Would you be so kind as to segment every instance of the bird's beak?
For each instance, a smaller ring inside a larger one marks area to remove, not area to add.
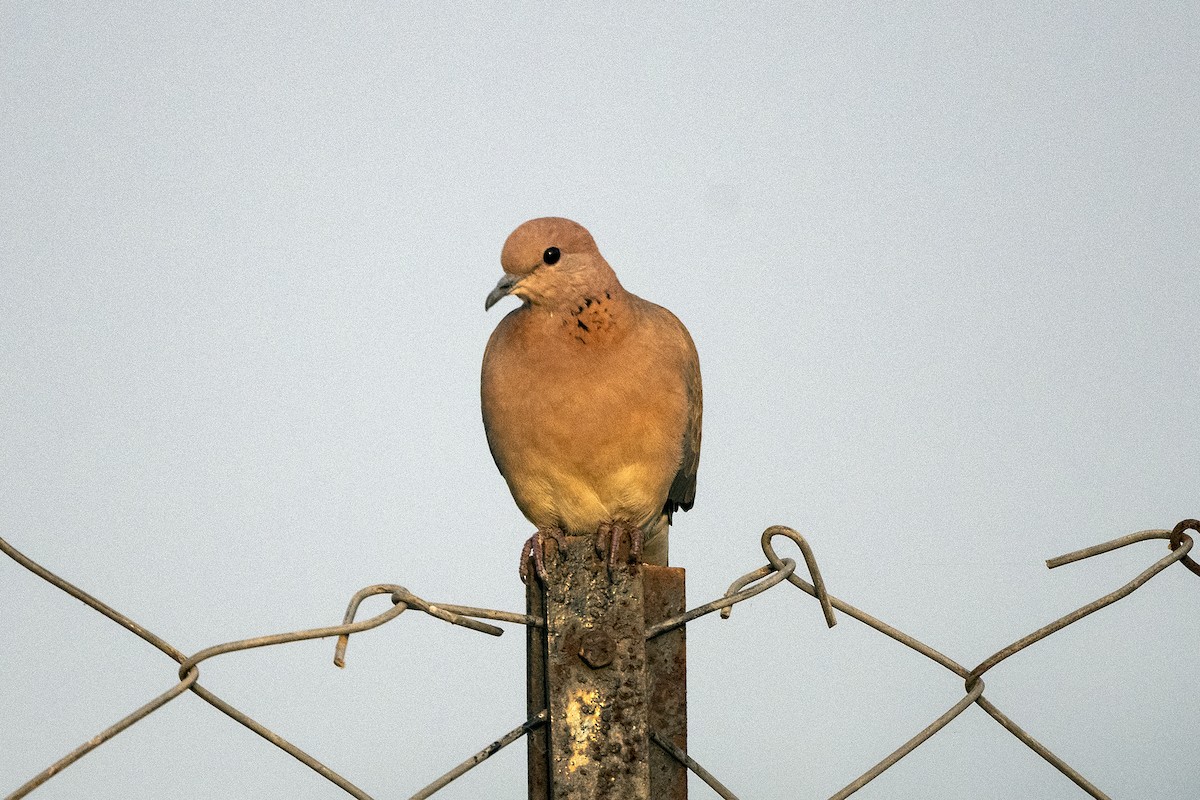
[[[506,273],[500,280],[495,287],[487,296],[485,303],[485,311],[490,309],[494,304],[504,297],[510,294],[521,278],[517,276]]]

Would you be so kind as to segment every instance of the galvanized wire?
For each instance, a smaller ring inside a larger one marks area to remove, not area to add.
[[[417,793],[411,796],[409,800],[424,800],[445,786],[499,751],[545,723],[548,718],[548,711],[544,709],[526,722],[510,731],[446,773]]]
[[[179,683],[79,746],[6,796],[5,800],[19,800],[88,753],[190,689],[194,693],[227,715],[294,757],[359,800],[371,800],[370,795],[333,770],[197,683],[200,663],[209,658],[230,652],[305,640],[335,636],[343,637],[379,626],[397,617],[409,607],[414,607],[446,621],[498,636],[503,630],[474,620],[447,607],[430,604],[402,587],[392,585],[368,587],[356,594],[347,613],[350,618],[363,598],[372,594],[387,592],[392,594],[393,607],[369,619],[340,625],[258,637],[213,646],[188,656],[128,617],[33,561],[0,538],[0,550],[31,572],[86,604],[154,646],[179,663]],[[496,611],[497,617],[509,621],[520,616]],[[485,609],[470,609],[470,612],[492,613]]]
[[[983,681],[977,681],[970,692],[945,713],[862,775],[838,792],[831,796],[830,800],[844,800],[881,774],[938,732],[973,703],[979,700],[984,688]]]
[[[700,606],[648,629],[646,636],[650,638],[719,609],[724,617],[728,617],[732,606],[786,580],[820,601],[828,625],[834,625],[832,608],[841,611],[929,658],[964,680],[967,694],[944,714],[871,768],[833,795],[829,800],[844,800],[924,743],[972,704],[978,705],[1002,726],[1096,800],[1109,800],[1108,796],[1014,722],[983,696],[982,675],[1008,657],[1131,593],[1178,560],[1199,575],[1200,571],[1188,556],[1194,542],[1183,531],[1190,530],[1200,531],[1200,520],[1183,520],[1172,530],[1146,530],[1048,560],[1047,567],[1053,568],[1154,538],[1168,539],[1171,551],[1122,587],[1048,624],[997,652],[970,670],[931,647],[826,592],[809,545],[799,533],[783,526],[773,526],[763,533],[761,544],[769,563],[737,579],[722,598]],[[776,536],[785,536],[800,546],[813,579],[811,584],[796,576],[794,560],[780,558],[774,551],[770,540]],[[673,745],[655,738],[657,743],[718,791],[721,797],[737,799],[732,792],[692,761],[681,758],[672,751]]]
[[[1109,800],[1107,796],[1059,757],[1017,725],[984,697],[981,677],[985,672],[1017,652],[1128,595],[1173,563],[1187,559],[1194,542],[1183,530],[1200,530],[1200,522],[1185,519],[1173,531],[1147,530],[1048,560],[1047,567],[1053,568],[1154,538],[1169,539],[1171,551],[1122,587],[1052,622],[992,655],[972,670],[968,670],[929,646],[835,597],[819,594],[817,587],[789,574],[788,580],[807,593],[840,610],[922,654],[964,679],[967,693],[954,707],[876,765],[832,796],[829,800],[844,800],[931,737],[971,704],[977,704],[1012,734],[1097,800]],[[764,533],[763,547],[773,568],[782,569],[783,563],[770,550],[769,537]],[[794,539],[800,535],[789,529],[788,537]]]
[[[1183,543],[1184,535],[1184,531],[1191,530],[1200,533],[1200,521],[1193,519],[1185,519],[1176,525],[1171,534],[1169,545],[1170,549],[1175,550],[1180,548]],[[1181,562],[1191,571],[1200,577],[1200,564],[1187,555],[1185,555],[1181,558]]]
[[[784,559],[778,572],[774,567],[768,566],[747,574],[736,580],[723,597],[700,606],[679,615],[660,622],[647,628],[645,634],[647,640],[682,626],[700,617],[718,610],[726,617],[728,611],[734,604],[748,599],[768,589],[781,582],[794,572],[796,565],[792,559]],[[756,581],[760,581],[746,590],[741,588]]]
[[[445,621],[494,636],[502,636],[503,630],[495,626],[479,622],[466,616],[454,612],[445,607],[440,607],[423,600],[410,592],[404,587],[392,584],[377,584],[360,590],[352,597],[343,619],[343,626],[350,625],[353,621],[361,602],[368,597],[380,594],[390,594],[392,602],[402,611],[411,606]],[[347,647],[350,632],[326,635],[338,635],[334,663],[340,668],[345,666],[345,651]],[[263,642],[260,644],[273,644],[277,642]],[[506,612],[494,612],[501,615]],[[483,611],[477,608],[472,611]],[[251,646],[261,646],[259,643]]]
[[[656,731],[650,730],[649,738],[673,758],[699,777],[721,797],[725,800],[739,800],[736,796],[716,778],[679,747]]]
[[[1181,521],[1173,530],[1146,530],[1046,561],[1051,569],[1150,539],[1167,539],[1170,552],[1120,588],[1048,624],[1000,650],[969,670],[935,649],[828,593],[809,544],[797,531],[775,525],[763,532],[761,545],[769,564],[737,578],[722,597],[646,629],[647,640],[718,610],[727,618],[732,607],[786,580],[820,601],[826,623],[832,628],[835,608],[923,655],[963,679],[966,693],[952,708],[829,799],[844,800],[929,739],[973,703],[1095,799],[1108,800],[1107,796],[983,697],[983,674],[1014,654],[1126,596],[1177,561],[1200,576],[1200,566],[1189,556],[1194,541],[1184,531],[1200,531],[1200,521],[1190,519]],[[524,614],[465,606],[429,603],[398,584],[379,584],[363,588],[352,597],[341,625],[264,636],[212,646],[188,656],[124,615],[36,563],[0,538],[0,550],[30,571],[105,615],[179,663],[179,683],[62,757],[5,798],[19,799],[89,752],[188,690],[294,757],[356,798],[371,800],[368,794],[317,760],[198,684],[200,662],[228,652],[319,638],[338,636],[335,663],[342,667],[348,636],[384,624],[412,607],[450,623],[497,636],[502,630],[478,618],[539,627],[545,622]],[[506,746],[547,721],[545,709],[443,775],[410,799],[423,800]],[[731,791],[672,742],[651,731],[650,739],[726,799],[737,800]],[[800,546],[812,583],[796,576],[796,561],[776,555],[771,540],[782,535]],[[362,600],[377,594],[389,594],[393,607],[364,621],[353,621]]]

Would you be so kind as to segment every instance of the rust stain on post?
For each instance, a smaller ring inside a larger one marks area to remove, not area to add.
[[[544,628],[528,625],[526,629],[527,649],[527,708],[529,719],[547,709],[547,699],[545,665],[546,661],[546,640]],[[549,799],[548,766],[548,725],[542,725],[530,731],[527,738],[528,778],[528,795],[531,800],[545,800]],[[545,597],[535,577],[526,588],[527,612],[531,617],[545,619]]]
[[[686,645],[685,627],[680,627],[647,641],[646,647],[649,690],[648,705],[649,728],[687,752]],[[686,609],[685,586],[685,569],[645,565],[642,570],[645,596],[645,618],[647,627],[683,613]],[[655,800],[687,800],[687,768],[657,746],[650,746],[651,797]]]

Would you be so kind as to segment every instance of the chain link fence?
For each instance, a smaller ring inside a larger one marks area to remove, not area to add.
[[[1005,659],[1126,596],[1177,561],[1200,577],[1200,565],[1189,556],[1193,541],[1186,531],[1200,532],[1200,521],[1188,518],[1171,529],[1145,530],[1048,560],[1046,566],[1053,568],[1153,539],[1167,540],[1169,551],[1126,584],[1019,639],[968,669],[935,649],[827,592],[811,547],[797,531],[779,525],[766,529],[760,542],[768,564],[736,579],[723,596],[645,630],[647,640],[716,611],[728,618],[733,606],[787,581],[818,600],[828,626],[836,624],[835,610],[851,617],[932,660],[964,681],[964,696],[938,718],[831,797],[835,800],[849,797],[944,728],[973,703],[1093,798],[1106,800],[1108,796],[1013,721],[985,697],[983,675]],[[430,603],[398,585],[379,584],[366,587],[353,595],[341,624],[218,644],[187,655],[125,615],[51,572],[0,539],[0,550],[34,574],[81,601],[160,650],[178,664],[175,685],[71,751],[7,795],[6,800],[22,798],[91,751],[188,691],[303,763],[356,799],[370,800],[370,795],[311,755],[225,701],[199,683],[199,665],[207,659],[238,651],[311,639],[337,637],[335,664],[343,666],[349,636],[390,622],[411,609],[484,634],[499,636],[503,629],[482,620],[527,626],[543,627],[544,621],[526,614],[456,605]],[[411,800],[429,797],[506,746],[547,722],[545,709],[517,725],[412,796]],[[650,741],[689,769],[721,797],[736,800],[736,796],[711,773],[666,738],[652,731]],[[778,556],[771,541],[777,537],[788,538],[800,547],[810,580],[799,577],[795,560]],[[366,620],[354,620],[364,598],[389,594],[393,607]]]

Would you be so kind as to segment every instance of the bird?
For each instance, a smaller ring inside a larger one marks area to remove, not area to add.
[[[485,312],[503,298],[512,295],[523,302],[500,320],[485,346],[481,372],[481,409],[487,441],[494,460],[522,514],[537,527],[521,552],[521,576],[527,583],[530,558],[540,579],[546,581],[545,555],[551,539],[561,546],[563,536],[595,535],[599,551],[607,551],[609,570],[616,564],[620,544],[628,537],[630,563],[668,564],[668,530],[675,512],[693,507],[701,442],[702,388],[698,353],[689,331],[672,312],[625,290],[586,228],[563,217],[542,217],[522,223],[507,237],[501,252],[502,277],[485,299]]]

